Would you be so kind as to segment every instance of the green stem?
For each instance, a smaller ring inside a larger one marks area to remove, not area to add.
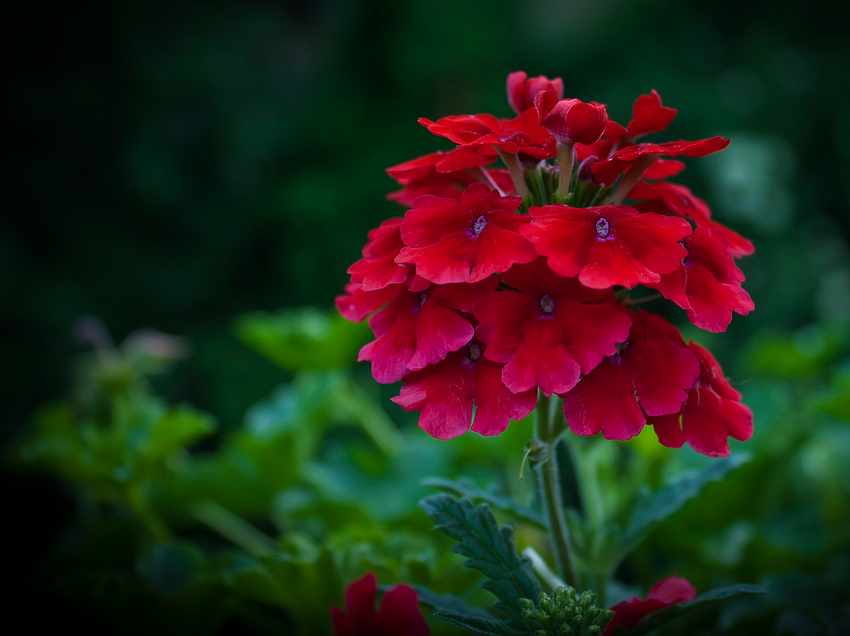
[[[543,461],[536,466],[541,492],[541,498],[559,576],[570,586],[579,589],[579,582],[575,571],[574,560],[562,500],[556,452],[556,445],[559,434],[556,425],[556,414],[559,404],[556,396],[544,396],[541,392],[535,412],[535,437],[545,442],[547,451]]]
[[[170,530],[160,518],[150,508],[147,503],[139,486],[130,486],[125,489],[125,501],[150,535],[157,541],[164,543],[168,543],[172,541],[172,536]]]
[[[622,180],[617,186],[610,198],[611,203],[618,206],[626,197],[631,190],[637,183],[645,171],[652,165],[659,155],[654,154],[650,154],[642,157],[635,161],[629,169]]]
[[[559,170],[559,178],[558,195],[564,199],[569,193],[573,170],[574,156],[574,144],[571,142],[558,142],[557,147]]]
[[[520,161],[516,155],[505,152],[497,147],[498,154],[509,172],[518,195],[524,198],[528,197],[530,194],[525,181]]]

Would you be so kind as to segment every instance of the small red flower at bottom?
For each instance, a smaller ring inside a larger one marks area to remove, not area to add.
[[[351,583],[345,591],[345,602],[348,615],[336,606],[331,608],[331,615],[335,636],[430,636],[430,629],[418,608],[418,599],[416,591],[407,585],[399,584],[395,586],[385,594],[379,609],[375,612],[376,580],[374,574],[370,573],[360,579]]]
[[[648,593],[645,599],[635,597],[622,601],[610,608],[616,613],[602,632],[602,636],[614,636],[619,625],[628,628],[634,627],[641,619],[650,614],[673,604],[693,600],[696,596],[696,591],[687,580],[677,577],[670,577],[655,584]]]

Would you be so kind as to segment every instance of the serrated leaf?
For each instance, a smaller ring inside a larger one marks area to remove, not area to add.
[[[700,470],[683,473],[657,491],[638,500],[617,553],[621,557],[626,555],[663,521],[677,512],[689,501],[697,496],[711,482],[721,481],[731,472],[751,459],[747,453],[741,453],[729,457],[716,459]]]
[[[500,599],[495,606],[507,615],[509,623],[517,629],[525,629],[519,602],[520,598],[537,599],[543,590],[533,572],[529,559],[519,556],[513,537],[513,527],[507,526],[499,527],[487,503],[476,505],[468,498],[457,499],[449,494],[439,494],[423,499],[420,504],[428,516],[438,524],[437,528],[458,542],[452,550],[469,558],[465,566],[481,571],[488,580],[481,585]]]
[[[484,634],[490,636],[523,636],[529,633],[527,629],[522,631],[517,631],[504,622],[499,620],[440,611],[433,614],[433,616],[462,627],[476,634]]]
[[[766,592],[762,586],[748,584],[738,584],[721,588],[717,588],[696,597],[693,601],[685,602],[667,607],[651,614],[628,631],[629,636],[637,636],[648,633],[664,624],[713,606],[732,598],[748,594],[760,594]]]
[[[458,495],[472,499],[485,501],[500,510],[507,512],[517,518],[546,530],[546,524],[543,515],[533,510],[516,504],[508,498],[497,494],[491,491],[479,488],[471,479],[462,477],[457,480],[453,480],[437,477],[432,477],[421,480],[423,485],[429,486],[452,492]]]

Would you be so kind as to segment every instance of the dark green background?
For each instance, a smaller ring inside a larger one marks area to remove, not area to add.
[[[144,325],[191,338],[195,354],[159,387],[173,400],[187,400],[219,417],[225,429],[238,423],[245,409],[281,380],[280,372],[234,340],[232,319],[247,310],[312,305],[330,307],[371,227],[402,210],[382,197],[395,186],[382,169],[448,145],[419,126],[415,118],[482,112],[506,116],[505,77],[512,70],[563,77],[568,95],[607,103],[613,119],[626,123],[634,97],[655,87],[679,113],[668,138],[732,137],[732,146],[719,156],[691,161],[682,179],[708,200],[718,218],[755,240],[758,252],[741,263],[757,310],[717,338],[703,334],[736,381],[747,380],[736,354],[752,334],[814,325],[846,325],[850,317],[850,218],[847,211],[850,155],[850,11],[845,3],[638,0],[306,1],[295,2],[7,3],[3,9],[4,73],[3,157],[0,174],[0,323],[2,342],[3,440],[15,436],[37,404],[63,394],[74,352],[70,329],[81,315],[100,316],[117,340]],[[48,509],[29,505],[46,491],[18,478],[7,491],[26,554],[51,535],[67,510],[55,493]]]

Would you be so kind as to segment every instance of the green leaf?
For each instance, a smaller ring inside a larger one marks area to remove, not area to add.
[[[145,453],[149,460],[157,460],[164,461],[171,457],[175,452],[213,433],[216,429],[215,419],[211,416],[186,405],[180,405],[170,409],[153,424]]]
[[[258,352],[284,368],[293,372],[305,370],[325,370],[350,366],[356,359],[357,352],[368,340],[371,333],[367,325],[349,322],[334,311],[328,314],[314,308],[304,308],[296,310],[286,310],[273,314],[258,312],[242,316],[237,320],[236,333],[238,338]]]
[[[506,614],[511,625],[519,629],[526,628],[521,613],[520,598],[537,599],[542,589],[532,570],[529,559],[519,556],[513,537],[513,528],[505,525],[500,529],[488,505],[484,502],[476,507],[468,498],[457,499],[449,494],[439,494],[423,499],[420,503],[425,512],[445,534],[459,542],[452,550],[467,557],[466,566],[482,572],[488,580],[481,585],[500,599],[495,606]]]
[[[709,483],[722,480],[731,472],[751,459],[747,453],[741,453],[729,457],[712,460],[707,466],[697,471],[689,471],[678,476],[656,492],[639,498],[626,529],[625,535],[617,552],[620,557],[625,556],[662,522],[677,512],[689,501],[695,498]]]
[[[433,616],[462,627],[476,634],[484,634],[490,636],[523,636],[529,633],[527,628],[521,631],[516,630],[504,622],[494,619],[490,619],[479,616],[473,616],[441,611],[433,613]]]
[[[492,491],[479,488],[471,479],[464,477],[454,480],[437,477],[432,477],[421,480],[423,485],[442,489],[473,500],[483,500],[498,509],[508,513],[519,519],[532,524],[546,531],[546,524],[543,515],[535,511],[515,503],[511,500]]]
[[[203,553],[193,544],[187,542],[171,544],[153,544],[144,549],[137,559],[136,564],[136,569],[139,575],[153,587],[169,597],[176,597],[195,579],[199,577],[204,563]]]
[[[739,584],[711,590],[697,597],[692,601],[685,602],[667,607],[651,614],[628,631],[629,636],[637,636],[648,633],[662,625],[721,603],[729,599],[750,594],[761,594],[766,591],[762,586],[748,584]]]

